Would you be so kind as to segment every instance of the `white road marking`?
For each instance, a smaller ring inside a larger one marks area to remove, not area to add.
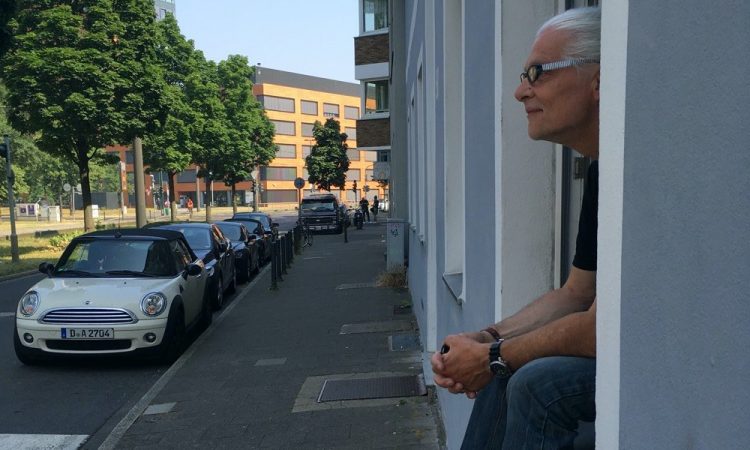
[[[86,442],[89,437],[88,435],[64,435],[42,434],[0,434],[0,448],[5,449],[41,449],[60,450],[77,449]]]
[[[223,311],[219,317],[214,320],[209,328],[203,331],[201,335],[190,347],[160,378],[142,397],[113,429],[103,443],[99,446],[99,450],[114,450],[118,443],[132,425],[144,412],[151,402],[161,391],[181,368],[192,356],[200,345],[212,334],[214,330],[234,308],[241,300],[247,296],[251,288],[255,286],[271,268],[270,263],[258,274],[252,282],[247,285],[243,291],[243,295],[238,297],[227,307]]]

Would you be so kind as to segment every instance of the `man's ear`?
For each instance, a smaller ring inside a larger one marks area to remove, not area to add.
[[[595,100],[599,101],[600,99],[600,70],[597,70],[592,81],[592,87]]]

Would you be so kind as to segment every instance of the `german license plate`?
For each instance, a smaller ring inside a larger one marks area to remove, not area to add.
[[[114,339],[114,329],[110,328],[106,328],[102,329],[98,328],[61,328],[61,339]]]

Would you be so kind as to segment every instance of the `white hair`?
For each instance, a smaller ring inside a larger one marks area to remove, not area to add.
[[[601,23],[601,11],[599,7],[585,7],[571,9],[551,18],[542,25],[537,33],[537,38],[544,30],[562,30],[570,32],[572,37],[563,50],[563,57],[568,58],[587,58],[600,60]]]

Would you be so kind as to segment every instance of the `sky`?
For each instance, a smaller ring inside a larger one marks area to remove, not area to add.
[[[358,0],[326,0],[322,1],[300,0],[175,0],[176,16],[182,33],[186,38],[194,40],[196,48],[203,51],[206,58],[217,62],[232,54],[245,55],[253,66],[258,63],[265,67],[348,82],[358,83],[354,78],[354,38],[358,33]]]

